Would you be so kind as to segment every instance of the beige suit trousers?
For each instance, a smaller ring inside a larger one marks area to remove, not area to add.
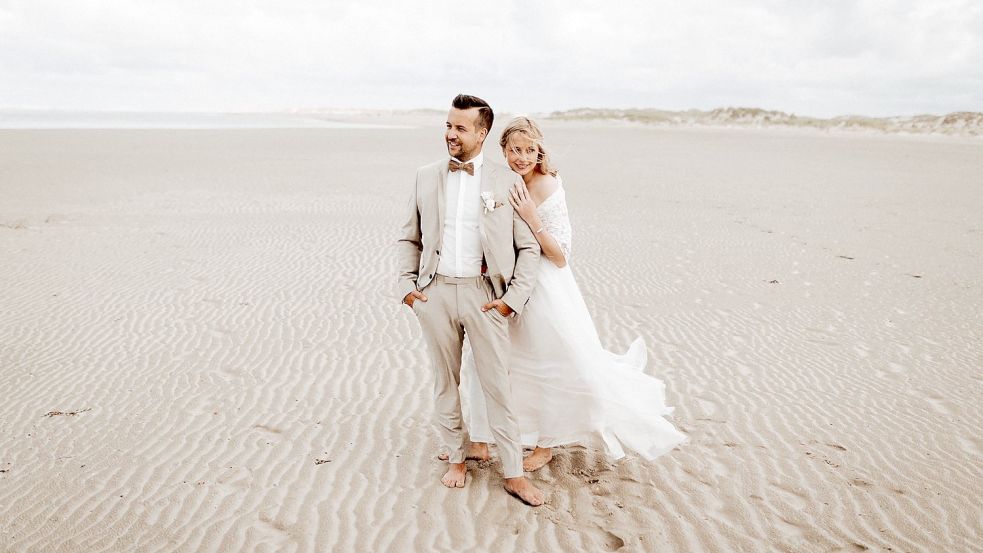
[[[413,306],[431,355],[434,373],[435,422],[442,445],[448,450],[450,464],[464,462],[467,442],[464,429],[459,390],[463,340],[467,332],[474,355],[476,371],[484,395],[490,429],[498,448],[505,479],[523,476],[519,426],[512,410],[512,397],[508,365],[510,343],[508,319],[494,309],[482,313],[481,307],[495,298],[491,283],[484,277],[455,278],[438,275],[423,291],[429,301],[414,300]]]

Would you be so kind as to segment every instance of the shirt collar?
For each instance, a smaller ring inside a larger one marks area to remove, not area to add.
[[[483,151],[476,156],[466,163],[474,163],[473,164],[475,170],[481,168],[483,161]],[[466,162],[462,162],[457,158],[453,156],[450,158],[460,163],[464,163]]]

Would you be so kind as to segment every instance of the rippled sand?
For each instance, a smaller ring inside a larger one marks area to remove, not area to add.
[[[0,551],[192,551],[971,551],[980,548],[983,487],[983,344],[983,151],[977,140],[822,135],[805,133],[556,125],[546,128],[566,185],[575,235],[572,263],[606,346],[623,350],[640,333],[650,346],[650,372],[666,380],[677,423],[691,441],[653,463],[630,459],[614,466],[594,451],[566,448],[533,479],[548,492],[548,506],[530,510],[501,491],[500,467],[474,464],[465,491],[443,489],[430,424],[430,375],[416,320],[393,297],[392,239],[416,167],[442,155],[440,119],[430,129],[0,131]]]

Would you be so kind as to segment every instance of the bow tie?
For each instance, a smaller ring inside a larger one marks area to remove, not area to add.
[[[452,159],[449,162],[448,167],[451,172],[456,172],[462,170],[472,176],[474,175],[474,164],[471,162],[462,163],[456,160]]]

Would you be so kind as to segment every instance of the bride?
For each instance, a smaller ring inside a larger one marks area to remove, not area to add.
[[[609,457],[623,458],[626,448],[650,460],[667,452],[686,439],[664,416],[673,411],[665,405],[665,383],[643,372],[647,359],[645,344],[639,336],[621,356],[603,348],[569,264],[571,257],[571,232],[562,180],[553,167],[539,127],[531,120],[522,116],[511,121],[502,134],[500,144],[511,169],[523,178],[511,192],[510,203],[534,232],[542,248],[537,283],[522,316],[511,322],[510,378],[523,446],[536,448],[523,462],[525,471],[537,470],[552,460],[552,447],[573,444],[601,447]],[[462,369],[462,411],[472,442],[468,457],[488,459],[488,443],[492,442],[480,385],[474,371],[474,359],[466,340]]]

